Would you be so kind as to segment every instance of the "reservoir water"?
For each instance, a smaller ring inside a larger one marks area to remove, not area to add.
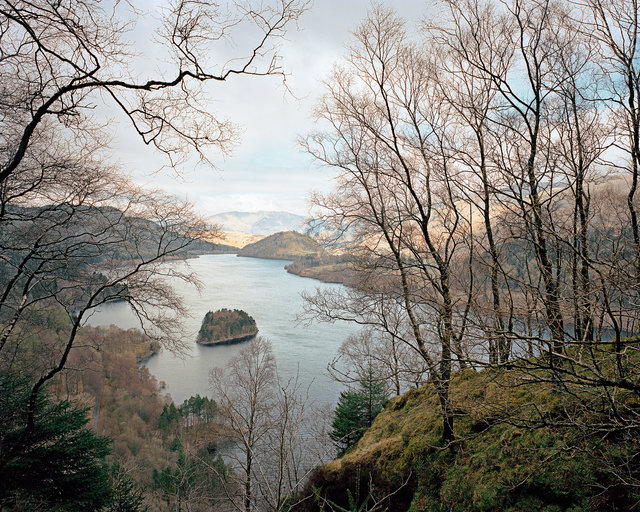
[[[184,321],[184,340],[187,346],[186,355],[180,357],[164,349],[144,363],[157,379],[166,383],[166,390],[177,404],[195,394],[210,395],[208,379],[211,367],[222,367],[243,348],[244,343],[218,346],[204,346],[196,344],[195,339],[206,311],[224,308],[244,310],[255,319],[261,335],[271,341],[280,379],[285,381],[298,375],[301,383],[309,388],[309,398],[319,404],[326,403],[335,404],[343,385],[332,380],[326,370],[327,364],[335,357],[342,342],[358,328],[345,322],[302,325],[295,321],[302,308],[301,292],[312,292],[316,289],[341,288],[339,284],[328,284],[290,274],[284,270],[285,261],[238,257],[234,255],[204,255],[186,262],[198,276],[203,286],[200,292],[193,286],[177,283],[177,290],[183,298],[190,314]],[[140,326],[126,303],[112,303],[102,307],[90,317],[87,323],[94,326],[112,324],[125,329]],[[166,265],[184,265],[185,262],[171,262]]]

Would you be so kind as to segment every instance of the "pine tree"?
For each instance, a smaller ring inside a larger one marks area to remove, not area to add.
[[[55,404],[43,391],[37,395],[32,425],[27,424],[30,389],[28,382],[4,375],[0,380],[0,481],[0,510],[99,510],[111,502],[112,494],[108,468],[104,460],[109,451],[109,439],[98,436],[86,426],[88,422],[87,410],[77,407],[66,400]]]
[[[153,470],[153,486],[161,492],[162,498],[170,507],[173,503],[179,511],[181,504],[211,503],[221,491],[226,483],[230,473],[229,469],[220,456],[214,459],[206,449],[199,450],[195,456],[186,452],[178,437],[175,437],[169,448],[178,454],[175,464],[166,466],[162,471]]]
[[[340,395],[336,409],[331,431],[329,435],[332,440],[338,449],[339,456],[358,441],[363,434],[363,427],[361,405],[361,398],[358,392],[350,391],[342,391]]]
[[[373,371],[369,368],[367,378],[368,379],[360,381],[361,388],[359,392],[363,403],[364,422],[367,428],[371,426],[375,418],[384,408],[388,400],[388,397],[385,390],[385,383],[379,379],[375,378]]]
[[[110,472],[112,489],[112,497],[110,503],[100,512],[146,512],[147,508],[144,504],[144,498],[142,489],[120,464],[116,462],[111,467]]]
[[[166,430],[176,421],[180,419],[180,414],[178,410],[172,401],[169,405],[166,404],[163,406],[163,410],[159,417],[158,422],[158,428],[162,430]]]
[[[384,383],[374,377],[373,373],[370,369],[367,379],[360,382],[360,389],[356,391],[345,391],[341,392],[335,412],[330,437],[338,449],[338,454],[342,455],[361,438],[366,430],[372,425],[375,418],[383,409],[388,399],[384,387]]]

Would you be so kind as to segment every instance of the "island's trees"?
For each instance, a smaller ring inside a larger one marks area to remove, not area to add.
[[[206,313],[197,336],[197,342],[205,344],[226,343],[246,339],[257,334],[258,330],[255,320],[243,310],[234,309],[233,311],[228,309],[223,308],[214,312],[210,311]]]

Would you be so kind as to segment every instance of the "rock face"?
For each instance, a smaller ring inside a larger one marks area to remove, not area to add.
[[[214,312],[209,311],[204,318],[196,340],[198,343],[206,345],[219,344],[229,344],[244,341],[252,338],[258,333],[258,329],[255,320],[243,310],[237,310],[222,309]]]
[[[322,247],[313,239],[300,233],[293,231],[285,231],[267,237],[257,242],[247,245],[238,252],[238,256],[272,259],[293,260],[312,255],[319,256],[323,251]]]

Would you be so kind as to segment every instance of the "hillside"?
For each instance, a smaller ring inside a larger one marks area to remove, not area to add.
[[[315,241],[311,238],[307,236],[294,231],[286,231],[271,235],[257,242],[247,245],[238,252],[238,256],[272,259],[293,260],[310,255],[320,255],[323,251],[322,247]]]
[[[273,259],[294,260],[291,264],[284,266],[288,273],[331,283],[341,283],[347,285],[353,285],[356,279],[351,264],[351,258],[345,254],[334,254],[327,251],[312,238],[294,231],[288,231],[275,234],[244,246],[238,253],[239,256]]]
[[[360,510],[384,510],[420,512],[519,511],[566,511],[635,510],[640,494],[634,484],[624,484],[638,477],[638,466],[630,463],[639,448],[638,439],[621,431],[602,438],[601,433],[584,427],[606,421],[606,416],[588,407],[592,390],[586,389],[576,395],[552,393],[550,384],[522,385],[528,374],[515,370],[495,370],[479,372],[465,370],[455,376],[451,384],[456,411],[456,443],[444,447],[441,442],[442,424],[436,395],[431,384],[392,399],[360,441],[342,457],[317,469],[309,480],[304,495],[307,499],[296,510],[315,511],[330,502],[333,510],[356,510],[349,502],[351,496],[357,505],[378,503],[381,508],[356,508]],[[618,399],[627,405],[640,403],[631,393],[620,393]]]
[[[183,233],[175,232],[151,220],[129,215],[113,207],[102,207],[86,206],[72,207],[68,205],[46,205],[39,207],[13,207],[5,219],[0,239],[3,248],[13,247],[12,237],[20,236],[13,232],[21,233],[35,230],[35,219],[46,219],[51,226],[49,230],[57,235],[56,246],[62,250],[68,246],[68,258],[80,265],[100,263],[107,260],[117,260],[128,261],[140,258],[149,259],[157,255],[159,246],[162,246],[167,258],[176,259],[188,258],[201,254],[213,254],[234,253],[236,249],[221,242],[220,237],[213,237],[209,240],[194,238]],[[19,251],[15,251],[14,259],[20,257]],[[121,239],[122,243],[117,244],[112,241]],[[100,244],[99,250],[93,248]]]
[[[352,287],[356,282],[357,275],[352,267],[351,258],[347,255],[336,255],[325,252],[314,254],[310,254],[295,259],[292,263],[285,266],[287,272],[303,277],[311,278],[330,283],[341,283]]]
[[[168,395],[163,397],[162,386],[140,362],[159,351],[161,346],[137,329],[122,330],[116,327],[85,327],[78,331],[78,345],[69,353],[69,367],[51,381],[45,392],[53,401],[68,400],[82,412],[78,420],[84,419],[101,435],[111,439],[109,454],[103,462],[109,467],[122,467],[121,477],[127,481],[133,494],[143,500],[144,508],[105,508],[100,511],[113,510],[171,510],[165,502],[179,492],[176,485],[186,462],[200,471],[192,477],[202,489],[207,467],[220,467],[223,462],[209,453],[218,442],[223,442],[226,434],[217,421],[216,403],[198,395],[188,398],[182,405],[173,403]],[[28,319],[38,322],[32,331],[39,333],[29,340],[25,363],[19,363],[14,372],[24,375],[33,373],[46,350],[47,340],[54,339],[57,333],[68,327],[70,320],[59,307],[49,307]],[[13,510],[94,510],[93,508],[48,506],[46,502],[9,508]],[[6,413],[8,402],[15,412],[20,403],[6,400],[3,387],[11,376],[7,371],[0,379],[0,400],[4,406],[2,419],[13,417]],[[0,420],[0,447],[10,439],[12,424]],[[19,467],[29,455],[47,453],[43,448],[48,444],[38,437],[32,451],[21,457]],[[38,489],[51,489],[56,481],[49,473],[48,478],[35,480]],[[61,431],[51,444],[54,453],[61,448],[62,442],[70,437]],[[184,453],[180,456],[173,447],[178,437],[184,445]],[[70,439],[75,447],[82,442],[82,430]],[[163,474],[165,485],[159,487],[155,474]],[[74,471],[77,466],[70,464],[60,470],[65,473]],[[37,432],[47,432],[46,421]],[[51,409],[52,415],[61,409],[59,405]],[[51,491],[45,499],[56,499]],[[166,418],[168,410],[173,411],[173,416]],[[14,466],[9,472],[19,475]],[[190,510],[207,510],[201,507]],[[27,494],[20,499],[30,499]]]
[[[210,216],[210,220],[214,223],[222,226],[223,231],[247,233],[257,235],[270,235],[278,232],[292,230],[302,231],[306,219],[303,216],[283,211],[257,211],[255,212],[226,212]]]

